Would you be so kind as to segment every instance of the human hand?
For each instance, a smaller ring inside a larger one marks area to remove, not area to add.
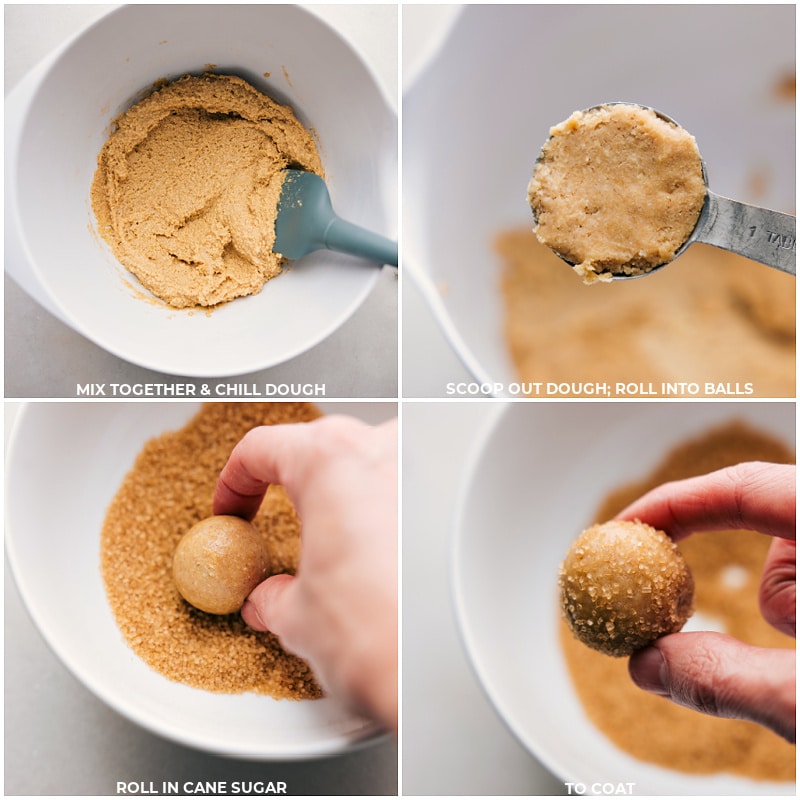
[[[398,724],[397,529],[397,420],[373,428],[351,418],[330,416],[308,423],[261,427],[249,431],[235,447],[217,482],[213,513],[237,515],[252,520],[270,483],[283,485],[295,506],[302,522],[302,551],[296,576],[278,575],[268,578],[251,593],[241,612],[246,623],[255,629],[272,631],[286,649],[308,661],[322,687],[395,732]]]
[[[740,464],[705,475],[662,485],[643,496],[617,515],[621,519],[639,519],[665,531],[677,541],[695,532],[729,529],[753,530],[773,536],[761,579],[759,602],[762,615],[776,629],[795,637],[796,617],[796,570],[795,535],[796,501],[795,466],[752,462]],[[640,688],[665,697],[679,704],[715,716],[750,720],[764,725],[794,743],[796,734],[795,650],[753,647],[719,633],[690,632],[667,635],[630,657],[629,674]]]

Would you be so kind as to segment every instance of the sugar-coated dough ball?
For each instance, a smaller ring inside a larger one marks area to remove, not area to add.
[[[197,523],[180,540],[173,557],[173,578],[178,591],[187,602],[205,612],[221,615],[238,611],[251,591],[266,578],[269,566],[269,558],[262,537],[250,523],[240,518],[231,516],[212,516]]]
[[[560,569],[559,582],[563,615],[576,637],[591,648],[612,656],[626,656],[651,643],[659,637],[680,630],[692,612],[694,582],[690,571],[675,543],[663,532],[641,522],[610,521],[586,529],[572,545]]]

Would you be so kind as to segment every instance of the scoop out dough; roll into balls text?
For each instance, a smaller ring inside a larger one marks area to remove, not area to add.
[[[249,522],[234,516],[212,516],[197,523],[180,540],[173,558],[173,576],[176,587],[183,598],[193,606],[208,613],[222,615],[238,611],[251,591],[266,578],[269,566],[269,557],[260,534]]]
[[[590,527],[573,543],[560,569],[559,582],[563,615],[575,636],[589,647],[612,656],[627,656],[651,643],[661,636],[679,631],[691,614],[694,590],[693,577],[677,546],[665,533],[638,521],[628,522],[615,520]]]

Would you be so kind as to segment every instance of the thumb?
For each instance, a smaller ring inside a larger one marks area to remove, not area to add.
[[[634,682],[642,689],[667,698],[678,704],[713,716],[753,721],[768,727],[791,742],[795,742],[795,654],[793,650],[759,648],[744,644],[724,634],[698,632],[667,635],[630,657],[629,672]]]
[[[291,607],[291,592],[295,579],[292,575],[285,574],[278,574],[268,578],[257,586],[247,598],[241,610],[242,617],[247,625],[258,631],[269,631],[281,639],[288,624],[287,620]]]

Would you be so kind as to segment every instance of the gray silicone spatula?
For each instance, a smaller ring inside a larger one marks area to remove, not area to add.
[[[397,243],[339,218],[333,210],[328,189],[323,179],[314,173],[298,170],[286,170],[275,225],[276,238],[274,250],[289,259],[298,259],[312,252],[325,249],[358,256],[384,264],[398,266],[398,248]]]

